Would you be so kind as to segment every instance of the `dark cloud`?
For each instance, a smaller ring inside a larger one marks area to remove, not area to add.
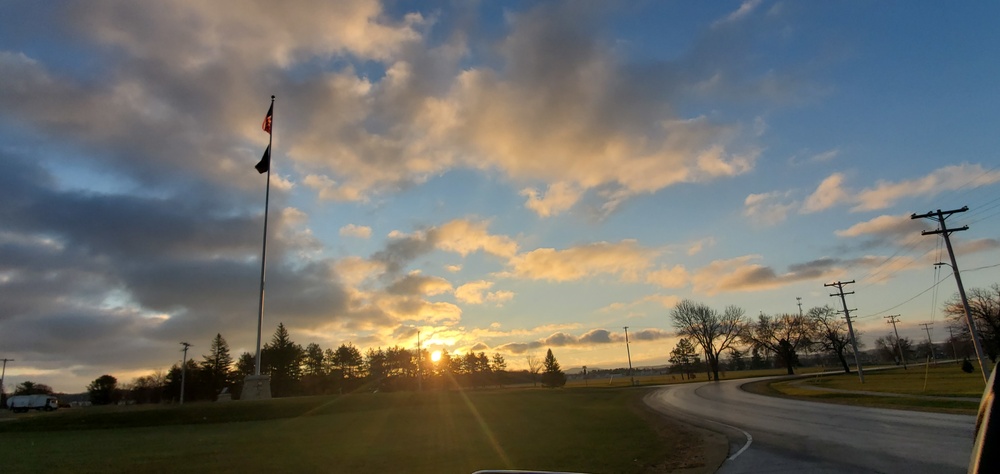
[[[617,343],[625,344],[624,334],[614,333],[605,329],[593,329],[579,336],[562,332],[558,332],[540,340],[527,342],[503,344],[496,349],[515,354],[519,354],[545,347],[583,347],[606,344]],[[645,329],[629,333],[630,341],[636,342],[641,341],[654,341],[673,337],[670,332],[658,329]]]

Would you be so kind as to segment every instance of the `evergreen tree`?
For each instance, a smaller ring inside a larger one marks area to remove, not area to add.
[[[311,343],[306,346],[304,357],[305,375],[313,375],[311,376],[325,375],[325,359],[323,350],[317,343]]]
[[[340,345],[334,353],[333,364],[340,369],[343,378],[353,378],[357,376],[357,370],[362,366],[363,360],[362,356],[359,350],[350,343]]]
[[[282,322],[278,327],[270,342],[263,347],[262,354],[262,364],[271,378],[271,388],[273,396],[278,397],[295,395],[298,391],[298,384],[302,374],[302,361],[305,353],[302,347],[292,341]]]
[[[233,361],[228,344],[221,334],[217,334],[212,341],[209,354],[203,356],[203,360],[201,364],[201,377],[196,377],[196,379],[203,379],[206,391],[210,393],[208,398],[213,399],[225,388],[229,388],[233,381],[233,370],[232,372]]]
[[[566,381],[566,377],[551,350],[549,348],[543,363],[544,370],[542,376],[543,384],[548,387],[561,387],[565,385]]]
[[[494,381],[498,386],[502,386],[506,374],[507,364],[502,354],[498,353],[494,353],[490,363],[490,371],[492,372]]]
[[[694,378],[694,366],[698,358],[695,346],[686,338],[681,338],[670,354],[669,362],[673,364],[673,369],[679,371],[687,378]]]
[[[240,356],[236,363],[235,370],[235,377],[241,381],[247,376],[254,374],[255,368],[255,361],[254,354],[247,352],[243,352]]]

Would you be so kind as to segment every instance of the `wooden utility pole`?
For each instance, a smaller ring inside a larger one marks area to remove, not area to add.
[[[422,391],[422,364],[421,347],[420,330],[417,333],[417,361],[418,383],[418,392]]]
[[[182,361],[182,379],[180,397],[180,404],[183,405],[184,401],[185,386],[186,372],[186,359],[188,348],[192,345],[186,342],[179,343],[184,346],[182,350],[184,354]]]
[[[626,325],[624,328],[626,341],[627,355],[628,356],[629,372],[632,387],[636,385],[635,384],[632,366],[630,355],[629,342],[627,330],[628,328]]]
[[[936,363],[936,355],[934,349],[933,344],[929,330],[932,324],[928,323],[922,323],[919,325],[923,326],[927,334],[928,347],[932,358]]]
[[[954,336],[952,327],[949,327],[949,339],[953,348],[953,357],[956,361],[958,358],[957,353],[957,349],[955,343],[955,338]]]
[[[886,323],[892,324],[894,332],[896,339],[896,343],[897,347],[902,363],[904,367],[904,370],[908,370],[905,358],[901,345],[900,340],[897,329],[896,324],[900,315],[894,315],[884,316],[884,318],[890,320]]]
[[[7,362],[11,362],[16,361],[13,359],[2,358],[3,366],[2,372],[0,372],[0,398],[3,398],[2,402],[5,403],[6,401],[5,397],[6,397],[4,382],[5,374],[5,370]]]
[[[863,369],[860,361],[860,357],[849,311],[850,311],[847,307],[845,295],[854,294],[854,292],[845,293],[843,290],[844,285],[856,283],[853,280],[848,282],[842,282],[838,281],[830,284],[824,284],[825,287],[838,287],[838,293],[832,294],[829,296],[840,296],[844,310],[843,311],[847,322],[854,355],[860,381],[863,385],[864,381]]]
[[[966,322],[970,331],[970,335],[980,363],[981,372],[985,382],[990,378],[987,369],[986,358],[981,345],[976,325],[973,319],[959,271],[955,255],[949,237],[951,232],[969,230],[967,225],[960,228],[948,228],[945,220],[953,214],[967,211],[969,206],[965,206],[960,209],[945,211],[939,209],[935,212],[930,212],[920,215],[912,214],[910,219],[929,218],[939,223],[939,229],[931,231],[923,231],[921,235],[941,234],[944,238],[950,258],[954,276],[956,281],[966,317]]]

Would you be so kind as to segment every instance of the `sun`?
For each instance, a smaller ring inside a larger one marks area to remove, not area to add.
[[[438,362],[441,358],[442,354],[441,351],[434,351],[431,355],[431,360],[434,362]]]

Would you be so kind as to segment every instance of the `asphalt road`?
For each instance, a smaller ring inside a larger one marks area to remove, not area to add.
[[[717,472],[723,474],[801,472],[830,473],[957,473],[966,472],[973,441],[975,417],[827,404],[756,395],[739,389],[745,380],[664,386],[647,395],[644,402],[658,411],[726,435],[730,442],[729,457]]]

